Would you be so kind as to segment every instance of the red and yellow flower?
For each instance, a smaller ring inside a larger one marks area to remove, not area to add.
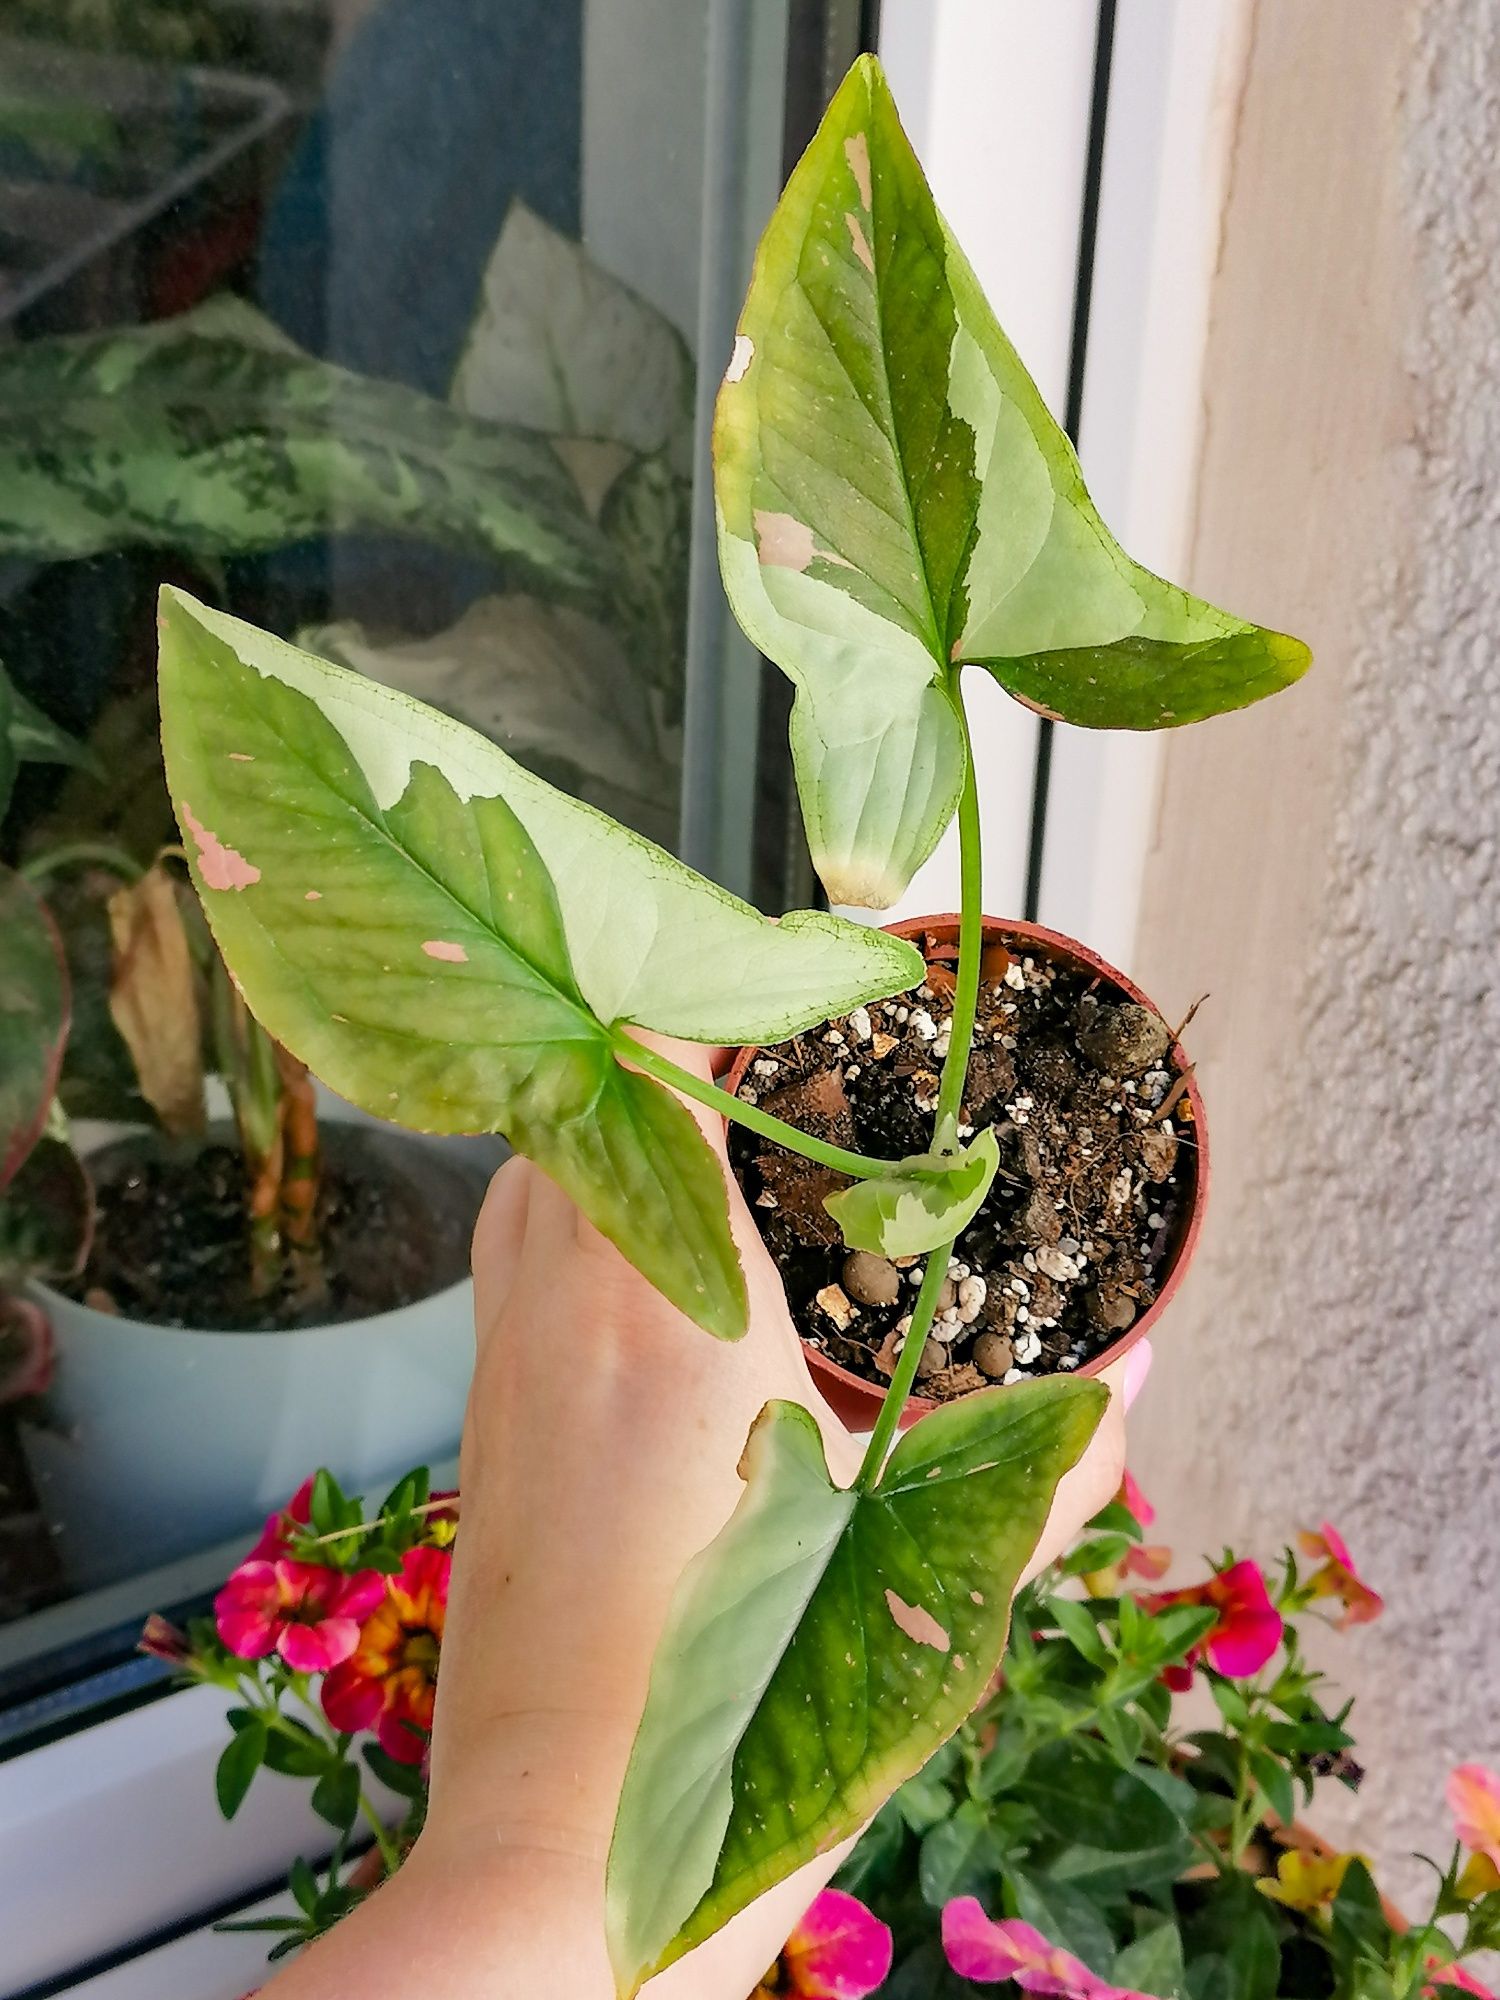
[[[883,1982],[890,1969],[893,1949],[890,1929],[853,1896],[837,1889],[825,1889],[815,1900],[792,1933],[774,1965],[755,1990],[750,2000],[767,2000],[767,1996],[783,1996],[786,2000],[864,2000]]]
[[[401,1762],[420,1763],[430,1738],[452,1558],[450,1549],[420,1546],[406,1552],[399,1572],[384,1579],[384,1597],[366,1618],[352,1652],[323,1680],[323,1709],[337,1729],[353,1733],[373,1729],[384,1751]]]
[[[1163,1677],[1176,1692],[1191,1686],[1194,1668],[1203,1655],[1217,1672],[1236,1678],[1252,1677],[1271,1657],[1282,1640],[1283,1620],[1271,1601],[1263,1572],[1255,1561],[1246,1559],[1230,1565],[1199,1585],[1152,1595],[1142,1599],[1146,1609],[1154,1611],[1177,1605],[1204,1606],[1216,1611],[1216,1623],[1180,1665],[1168,1668]]]
[[[1317,1531],[1301,1531],[1297,1538],[1302,1551],[1319,1564],[1306,1580],[1306,1589],[1315,1597],[1327,1596],[1337,1598],[1342,1606],[1342,1614],[1337,1622],[1341,1628],[1375,1620],[1383,1609],[1383,1600],[1358,1574],[1346,1542],[1331,1523],[1325,1521]]]
[[[1357,1859],[1369,1864],[1365,1857],[1350,1853],[1322,1853],[1286,1848],[1278,1857],[1275,1877],[1263,1877],[1255,1885],[1260,1892],[1287,1908],[1309,1915],[1323,1914],[1331,1910],[1350,1866]]]

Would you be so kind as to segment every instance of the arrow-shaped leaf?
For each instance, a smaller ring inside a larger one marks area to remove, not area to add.
[[[884,906],[896,898],[952,816],[963,775],[963,742],[950,697],[952,672],[964,663],[984,664],[1014,696],[1064,720],[1106,728],[1160,728],[1240,706],[1295,680],[1309,661],[1305,646],[1208,606],[1143,569],[1121,551],[1090,502],[1072,449],[1010,346],[935,205],[875,59],[862,57],[846,79],[782,196],[763,241],[716,413],[714,440],[722,570],[736,617],[797,685],[791,740],[813,856],[834,900]]]
[[[986,1128],[958,1157],[927,1153],[903,1160],[888,1173],[860,1181],[824,1199],[848,1246],[891,1257],[920,1255],[959,1235],[972,1221],[987,1194],[999,1164],[999,1147],[993,1128]]]
[[[773,925],[660,850],[537,779],[462,724],[167,590],[162,603],[161,699],[168,776],[196,881],[218,943],[250,1006],[274,1036],[340,1092],[380,1115],[434,1131],[500,1130],[551,1174],[664,1294],[710,1331],[731,1337],[743,1329],[744,1294],[719,1166],[675,1097],[620,1063],[618,1025],[627,1022],[714,1042],[774,1041],[863,999],[915,982],[921,962],[906,944],[814,912]]]
[[[791,1403],[769,1404],[752,1432],[741,1469],[747,1489],[730,1523],[684,1574],[658,1653],[618,1812],[608,1867],[607,1927],[618,1987],[625,1995],[706,1938],[764,1890],[856,1830],[956,1727],[977,1701],[1002,1656],[1014,1587],[1043,1527],[1057,1481],[1082,1453],[1108,1398],[1099,1384],[1056,1380],[977,1394],[934,1412],[901,1440],[873,1493],[833,1486],[814,1419]]]

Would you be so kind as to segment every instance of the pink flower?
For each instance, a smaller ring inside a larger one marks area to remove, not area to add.
[[[825,1889],[813,1902],[788,1939],[776,1963],[757,1988],[752,2000],[774,1995],[798,1996],[798,2000],[863,2000],[883,1982],[892,1965],[892,1938],[890,1930],[853,1896],[835,1889]]]
[[[157,1658],[179,1669],[187,1669],[193,1658],[192,1644],[186,1632],[158,1614],[151,1613],[145,1622],[137,1647],[139,1651]]]
[[[1282,1640],[1283,1620],[1270,1601],[1263,1572],[1253,1560],[1242,1560],[1215,1574],[1205,1584],[1157,1594],[1143,1599],[1146,1608],[1154,1612],[1176,1604],[1213,1607],[1218,1617],[1215,1625],[1181,1665],[1168,1668],[1163,1677],[1174,1690],[1183,1691],[1191,1684],[1193,1669],[1204,1652],[1213,1669],[1229,1677],[1250,1677],[1266,1664]]]
[[[385,1577],[371,1571],[352,1574],[288,1559],[266,1560],[251,1558],[239,1566],[218,1593],[214,1606],[219,1636],[228,1649],[242,1658],[260,1658],[277,1652],[288,1668],[307,1673],[324,1672],[350,1657],[359,1643],[361,1622],[385,1596]]]
[[[1321,1563],[1307,1579],[1308,1587],[1315,1596],[1335,1596],[1341,1601],[1344,1610],[1338,1622],[1341,1628],[1372,1621],[1383,1611],[1383,1599],[1363,1581],[1356,1570],[1347,1545],[1332,1524],[1325,1521],[1317,1532],[1301,1531],[1297,1537],[1303,1552]]]
[[[1457,1962],[1443,1962],[1433,1955],[1426,1959],[1426,1969],[1431,1975],[1430,1983],[1423,1988],[1423,2000],[1442,2000],[1437,1990],[1442,1987],[1457,1988],[1482,2000],[1496,2000],[1496,1996]]]
[[[941,1928],[944,1948],[950,1967],[957,1975],[982,1984],[1013,1980],[1024,1990],[1039,1995],[1061,1996],[1061,2000],[1140,2000],[1131,1990],[1113,1987],[1074,1956],[1047,1941],[1037,1930],[1019,1919],[991,1920],[974,1896],[949,1900],[942,1913]]]
[[[1127,1468],[1123,1473],[1121,1487],[1116,1497],[1117,1503],[1125,1507],[1143,1528],[1151,1526],[1156,1518],[1156,1510],[1148,1500],[1132,1474]]]
[[[1480,1764],[1465,1764],[1454,1769],[1447,1783],[1447,1800],[1454,1817],[1458,1839],[1471,1850],[1471,1859],[1459,1881],[1459,1892],[1472,1897],[1500,1888],[1500,1776]]]
[[[314,1478],[310,1475],[302,1483],[285,1507],[267,1518],[260,1536],[245,1560],[274,1560],[289,1553],[296,1529],[309,1525]]]

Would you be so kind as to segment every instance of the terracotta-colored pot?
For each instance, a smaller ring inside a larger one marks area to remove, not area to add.
[[[1174,1220],[1156,1297],[1150,1307],[1106,1349],[1079,1368],[1078,1375],[1093,1376],[1108,1368],[1154,1328],[1185,1274],[1200,1233],[1209,1181],[1208,1140],[1203,1101],[1190,1075],[1185,1095],[1192,1114],[1194,1146],[1182,1149],[1185,1164],[1178,1174],[1183,1197]],[[1120,997],[1161,1012],[1129,978],[1079,942],[1038,925],[1020,920],[984,919],[984,941],[1002,943],[1015,954],[1045,958],[1096,979]],[[847,1426],[860,1433],[871,1429],[887,1392],[836,1363],[805,1341],[804,1350],[820,1392]],[[960,919],[952,913],[894,923],[885,927],[891,934],[914,941],[930,936],[946,942],[957,942]],[[737,1090],[759,1049],[749,1046],[736,1052],[726,1079],[727,1088]],[[901,1421],[903,1428],[936,1406],[929,1398],[909,1395]],[[1184,1070],[1187,1060],[1180,1045],[1174,1045],[1168,1058],[1175,1069]]]

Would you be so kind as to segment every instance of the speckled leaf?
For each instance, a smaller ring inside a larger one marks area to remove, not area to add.
[[[757,1419],[741,1468],[747,1489],[728,1525],[683,1575],[658,1652],[617,1815],[607,1877],[607,1936],[619,1991],[628,1996],[779,1880],[855,1831],[961,1722],[989,1682],[1004,1648],[1013,1590],[1042,1530],[1058,1479],[1081,1456],[1108,1398],[1100,1384],[1055,1380],[974,1395],[930,1414],[899,1442],[874,1493],[834,1488],[813,1417],[795,1405],[774,1402]]]
[[[460,723],[168,590],[162,600],[161,704],[168,776],[195,878],[218,943],[253,1011],[316,1074],[370,1111],[439,1132],[499,1129],[565,1186],[595,1223],[675,1303],[710,1330],[730,1337],[743,1329],[744,1288],[729,1233],[722,1175],[692,1121],[672,1095],[619,1063],[611,1027],[628,1022],[712,1041],[773,1041],[847,1004],[920,978],[905,944],[813,912],[773,925],[657,848],[539,780]]]
[[[609,560],[566,472],[546,443],[511,426],[466,415],[402,385],[364,377],[307,355],[241,301],[221,297],[171,321],[107,332],[24,342],[0,350],[0,550],[70,558],[142,543],[223,556],[273,547],[300,537],[355,530],[386,531],[507,558],[562,587],[594,588]]]
[[[961,1154],[962,1164],[955,1166],[941,1155],[925,1154],[905,1159],[888,1174],[860,1181],[826,1198],[824,1205],[837,1222],[846,1245],[889,1257],[920,1255],[957,1236],[972,1221],[988,1191],[999,1164],[998,1143],[992,1128],[985,1128]]]
[[[49,913],[26,881],[13,871],[0,866],[0,1191],[10,1183],[43,1131],[57,1082],[69,1024],[69,991],[61,942]]]
[[[1245,704],[1294,680],[1308,661],[1306,647],[1218,611],[1144,571],[1120,550],[1090,503],[1072,450],[1005,337],[933,201],[874,58],[859,59],[787,186],[761,244],[733,355],[717,405],[714,439],[721,563],[733,608],[748,633],[798,685],[791,739],[813,856],[834,899],[883,906],[896,898],[952,816],[963,774],[962,746],[948,691],[962,664],[984,664],[1016,697],[1065,719],[1100,727],[1157,728]]]

